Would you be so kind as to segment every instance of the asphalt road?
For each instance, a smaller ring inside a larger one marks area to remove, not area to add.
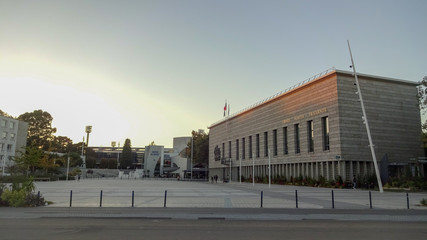
[[[91,239],[200,239],[206,240],[231,239],[236,240],[243,239],[247,240],[254,239],[316,239],[320,240],[325,239],[368,240],[373,239],[377,240],[382,239],[409,239],[413,240],[422,239],[427,239],[427,226],[425,222],[394,222],[360,221],[313,220],[303,221],[255,221],[223,220],[188,220],[166,219],[144,219],[78,218],[44,218],[40,219],[0,219],[0,239]]]

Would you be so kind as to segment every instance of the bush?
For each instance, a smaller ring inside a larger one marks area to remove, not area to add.
[[[1,197],[2,200],[6,202],[8,206],[17,207],[21,207],[25,206],[26,202],[26,193],[25,189],[15,190],[9,191],[11,190],[6,189],[3,193]]]
[[[427,206],[427,199],[425,199],[423,198],[420,202],[421,205],[426,206]]]

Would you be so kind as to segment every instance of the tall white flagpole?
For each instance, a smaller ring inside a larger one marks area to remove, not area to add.
[[[231,182],[232,174],[231,176],[232,172],[232,160],[230,157],[230,169],[229,182]]]
[[[255,166],[254,153],[252,153],[253,161],[253,169],[252,173],[253,185],[254,187],[255,172],[254,168]]]
[[[269,189],[271,186],[271,158],[270,149],[268,149],[269,160],[269,164],[268,168],[269,172],[268,175],[269,173]]]
[[[378,166],[378,165],[375,153],[374,145],[372,141],[370,130],[366,113],[360,87],[358,80],[357,74],[352,55],[349,40],[347,40],[352,64],[352,66],[354,73],[355,80],[359,97],[361,105],[363,115],[362,118],[364,121],[366,127],[369,143],[369,147],[370,147],[374,165],[375,170],[378,184],[380,192],[383,193],[383,188]]]
[[[241,164],[242,156],[240,156],[239,163],[239,183],[241,183]]]

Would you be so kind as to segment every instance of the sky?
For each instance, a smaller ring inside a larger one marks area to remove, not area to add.
[[[174,137],[190,136],[192,130],[204,129],[222,118],[225,101],[230,105],[230,115],[332,67],[349,71],[351,62],[347,44],[349,39],[357,72],[418,82],[427,74],[427,0],[374,0],[344,1],[340,0],[304,1],[269,0],[265,1],[243,0],[188,0],[90,1],[40,0],[36,1],[0,0],[0,109],[14,117],[40,109],[49,112],[53,118],[52,126],[57,128],[56,136],[66,136],[79,143],[85,135],[85,126],[92,125],[89,146],[110,146],[112,141],[123,143],[127,137],[135,147],[145,146],[153,141],[157,144],[172,147]]]

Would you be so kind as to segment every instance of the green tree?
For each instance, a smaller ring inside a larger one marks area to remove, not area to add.
[[[13,117],[0,109],[0,116],[3,116],[13,118]]]
[[[131,145],[131,141],[130,139],[126,139],[124,144],[121,156],[120,162],[120,166],[122,169],[131,168],[132,166],[132,154]]]
[[[73,149],[73,141],[69,138],[65,136],[53,136],[53,140],[51,144],[50,145],[50,151],[52,152],[65,153],[70,152],[75,149]],[[76,148],[74,152],[78,152],[78,148],[77,150]]]
[[[48,151],[52,142],[54,138],[53,134],[56,132],[56,128],[52,128],[52,124],[53,118],[49,113],[42,110],[36,110],[30,113],[27,112],[19,116],[18,119],[26,122],[29,124],[27,142],[27,146],[37,147],[42,149]]]
[[[40,149],[36,147],[35,147],[30,146],[26,147],[25,152],[20,152],[22,153],[18,155],[13,158],[16,164],[16,167],[17,171],[20,171],[28,175],[28,173],[34,173],[37,167],[40,167],[41,163],[41,159],[45,156],[44,152]]]
[[[207,166],[208,162],[209,152],[209,135],[203,132],[192,131],[193,145],[193,164],[202,164],[206,166]],[[187,149],[187,154],[189,158],[191,155],[191,141],[189,141]]]

